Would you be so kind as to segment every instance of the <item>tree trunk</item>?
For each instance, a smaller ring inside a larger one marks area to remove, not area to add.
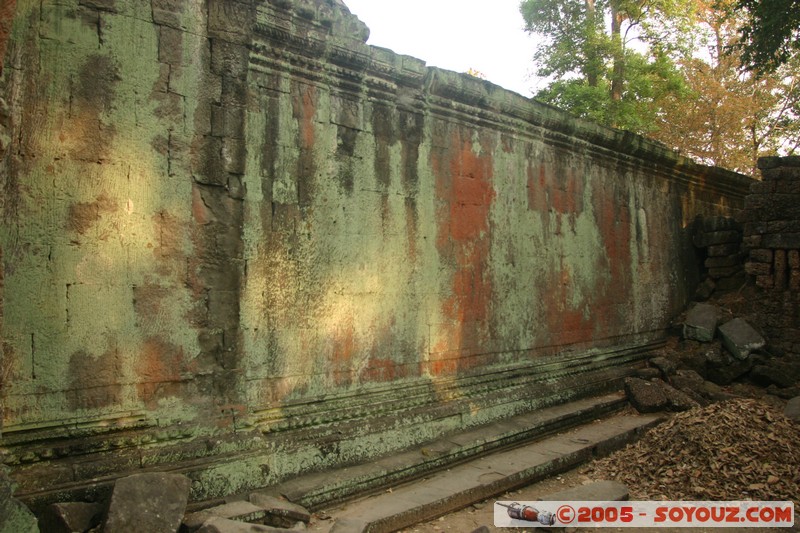
[[[624,88],[624,49],[621,34],[622,23],[624,19],[624,15],[618,8],[615,2],[611,2],[612,28],[613,60],[613,70],[611,84],[611,101],[616,102],[621,101]]]
[[[589,86],[594,87],[598,86],[600,70],[602,67],[602,61],[599,56],[597,44],[596,40],[597,16],[595,0],[585,0],[587,13],[586,19],[587,23],[586,50],[585,49],[586,59],[586,78]]]

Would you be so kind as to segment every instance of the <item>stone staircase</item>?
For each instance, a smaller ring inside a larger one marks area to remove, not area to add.
[[[619,412],[629,404],[621,392],[581,399],[509,418],[466,431],[450,434],[406,451],[354,466],[296,477],[259,493],[242,494],[216,502],[198,502],[190,506],[190,511],[203,510],[204,516],[213,516],[216,508],[228,514],[232,503],[262,498],[265,493],[330,517],[315,524],[315,531],[338,533],[390,532],[433,518],[573,468],[596,457],[605,455],[635,440],[649,428],[660,422],[661,416],[624,414]]]

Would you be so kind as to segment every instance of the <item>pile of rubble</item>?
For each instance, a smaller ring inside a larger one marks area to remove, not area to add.
[[[800,396],[800,355],[783,352],[769,345],[762,335],[746,321],[713,304],[699,303],[689,310],[682,322],[682,340],[673,339],[672,346],[665,349],[663,353],[649,361],[649,368],[639,369],[636,376],[626,380],[625,389],[631,404],[641,412],[654,412],[663,410],[682,411],[742,396],[758,396],[778,407],[790,399]]]
[[[123,532],[174,533],[178,531],[205,533],[290,533],[306,530],[312,515],[302,507],[267,493],[256,492],[204,510],[186,512],[192,482],[184,474],[152,473],[136,474],[116,481],[108,506],[99,503],[71,502],[52,504],[39,520],[23,505],[11,497],[13,486],[4,473],[0,472],[0,531],[29,532]]]
[[[632,500],[704,500],[725,501],[749,499],[758,500],[793,501],[800,505],[800,433],[800,424],[785,417],[776,409],[757,400],[736,399],[677,414],[667,422],[650,431],[638,442],[589,466],[587,472],[593,478],[614,480],[625,483],[630,487]]]

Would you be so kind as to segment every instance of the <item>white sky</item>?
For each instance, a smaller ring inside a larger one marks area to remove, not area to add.
[[[368,43],[424,60],[429,65],[460,72],[473,68],[483,73],[489,81],[529,97],[536,89],[536,78],[532,76],[534,41],[523,29],[524,22],[519,10],[519,0],[343,0],[350,10],[372,30]]]

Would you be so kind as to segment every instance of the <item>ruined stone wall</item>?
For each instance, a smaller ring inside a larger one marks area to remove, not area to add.
[[[745,269],[756,286],[763,291],[752,301],[754,320],[762,329],[775,347],[795,353],[800,352],[800,158],[796,157],[768,157],[758,160],[763,180],[752,184],[741,217],[744,223],[744,237],[743,246],[746,252]]]
[[[364,44],[369,30],[339,2],[303,0],[18,0],[0,82],[7,109],[0,199],[0,323],[3,345],[3,443],[6,459],[30,499],[144,468],[182,468],[193,476],[193,498],[211,497],[270,483],[303,471],[374,457],[455,430],[607,388],[662,338],[670,320],[693,293],[700,274],[689,235],[695,215],[736,215],[750,180],[729,172],[695,165],[640,137],[591,125],[475,78],[427,67],[422,61]]]

